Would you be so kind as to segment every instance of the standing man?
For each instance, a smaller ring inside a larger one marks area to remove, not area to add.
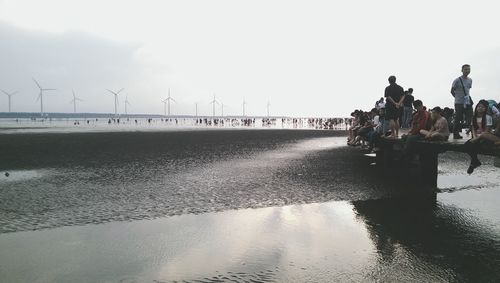
[[[414,98],[412,94],[414,89],[410,88],[405,93],[405,97],[403,101],[403,123],[402,128],[407,129],[409,129],[411,125],[412,116],[413,112],[413,107]]]
[[[404,89],[396,83],[396,77],[391,75],[388,79],[390,85],[385,88],[386,106],[386,117],[389,121],[389,127],[391,131],[391,138],[398,138],[399,130],[399,124],[398,120],[402,113],[403,101],[405,96],[404,93]]]
[[[453,130],[453,139],[462,139],[463,137],[459,134],[462,130],[461,126],[462,122],[463,124],[465,111],[464,106],[465,101],[469,101],[469,96],[472,85],[472,79],[468,77],[471,69],[470,65],[466,64],[462,66],[462,76],[461,76],[454,80],[451,89],[451,93],[454,98],[455,114]]]

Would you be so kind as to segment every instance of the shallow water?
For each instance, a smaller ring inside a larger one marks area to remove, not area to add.
[[[437,200],[398,200],[394,199],[348,202],[335,202],[225,211],[216,213],[192,214],[157,219],[60,228],[40,231],[0,234],[0,271],[5,282],[147,282],[229,282],[352,282],[380,281],[385,282],[445,282],[456,281],[497,282],[500,278],[500,225],[497,201],[500,194],[500,187],[480,190],[465,190],[450,194],[440,194]]]
[[[436,198],[425,198],[405,192],[406,185],[389,186],[374,173],[371,159],[356,149],[344,147],[345,139],[327,131],[199,131],[178,133],[115,133],[50,135],[10,135],[8,140],[0,138],[2,149],[1,173],[9,171],[12,175],[0,178],[0,273],[6,282],[170,282],[184,280],[190,282],[341,282],[378,281],[442,282],[457,281],[495,282],[500,280],[500,187],[497,182],[498,168],[493,167],[491,159],[483,158],[483,165],[472,176],[466,175],[467,161],[463,154],[444,154],[440,156],[439,192]]]

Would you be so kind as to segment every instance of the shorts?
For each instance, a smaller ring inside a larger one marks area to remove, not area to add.
[[[386,119],[391,120],[398,120],[401,116],[402,112],[402,108],[390,107],[386,107]]]

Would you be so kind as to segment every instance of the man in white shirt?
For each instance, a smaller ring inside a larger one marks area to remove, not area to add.
[[[463,138],[459,133],[461,130],[461,124],[464,120],[464,105],[465,101],[469,99],[470,90],[472,86],[472,79],[468,77],[471,69],[470,65],[466,64],[462,66],[462,75],[453,81],[451,89],[451,93],[454,98],[455,110],[455,116],[453,130],[453,139],[459,139]]]

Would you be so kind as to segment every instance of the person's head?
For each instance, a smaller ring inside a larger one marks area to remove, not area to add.
[[[383,117],[385,114],[385,108],[383,107],[382,106],[379,110],[379,116]]]
[[[484,129],[486,125],[486,116],[487,110],[489,106],[488,102],[485,100],[480,100],[476,105],[473,117],[473,128],[477,130],[478,126],[476,120],[477,122],[477,118],[481,117],[482,119],[482,128]]]
[[[475,117],[484,116],[486,113],[489,106],[489,103],[485,100],[480,100],[476,105],[475,109],[474,114]]]
[[[392,84],[396,83],[396,77],[392,75],[388,78],[389,83]]]
[[[375,117],[378,113],[378,110],[376,108],[372,108],[369,114],[371,118]]]
[[[431,111],[431,117],[434,121],[435,120],[441,117],[442,109],[438,106],[434,107]]]
[[[423,104],[421,100],[415,100],[413,103],[414,108],[418,110],[419,111],[423,109]]]
[[[465,64],[462,66],[462,70],[463,76],[467,77],[470,74],[471,68],[469,64]]]
[[[408,90],[408,94],[412,94],[413,92],[413,88],[409,88]]]

